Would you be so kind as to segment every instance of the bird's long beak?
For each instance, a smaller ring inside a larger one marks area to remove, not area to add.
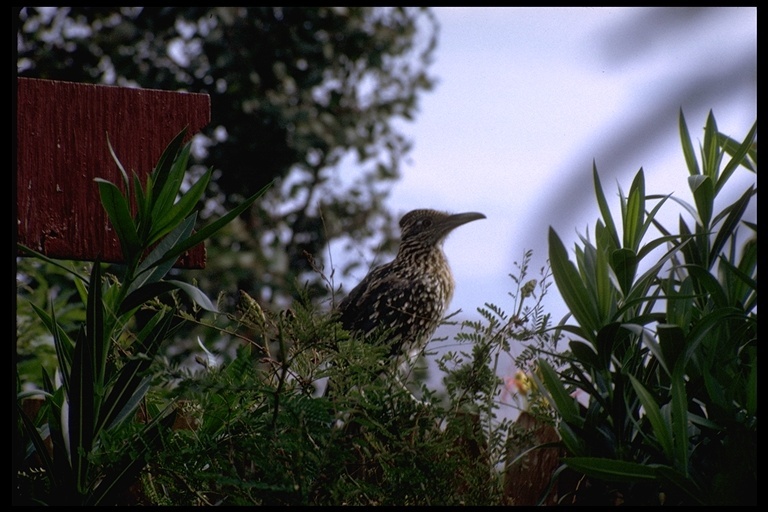
[[[442,239],[446,237],[451,231],[460,226],[473,221],[486,218],[484,214],[476,212],[467,212],[465,213],[453,214],[441,220],[439,227],[439,238]]]
[[[450,227],[452,229],[472,221],[487,218],[484,214],[476,212],[465,212],[467,213],[462,213],[450,215],[445,221],[445,225]]]

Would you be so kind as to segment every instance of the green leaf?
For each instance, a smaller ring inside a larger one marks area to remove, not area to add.
[[[747,381],[745,407],[748,415],[756,417],[757,413],[757,373],[758,369],[757,358],[757,352],[755,347],[748,347],[745,351],[748,361],[749,372]]]
[[[200,230],[165,254],[157,263],[159,264],[170,260],[174,260],[186,251],[209,238],[225,226],[244,211],[252,205],[255,200],[265,193],[272,184],[271,182],[242,203],[220,218]]]
[[[74,277],[78,280],[86,283],[88,282],[88,278],[69,267],[63,264],[58,260],[50,258],[22,244],[16,243],[17,251],[25,253],[63,270]]]
[[[626,214],[624,220],[624,243],[623,247],[632,249],[636,253],[643,237],[642,227],[644,223],[645,207],[645,186],[643,169],[641,168],[636,175],[631,186],[626,207]]]
[[[182,182],[187,169],[187,165],[191,144],[186,144],[178,155],[174,154],[168,156],[172,159],[172,164],[168,167],[161,167],[161,163],[156,167],[154,176],[156,181],[155,191],[156,195],[151,212],[152,218],[157,222],[167,217],[179,193]],[[167,169],[167,177],[160,174]]]
[[[689,242],[680,247],[685,261],[690,264],[702,265],[704,261],[702,253],[706,252],[706,248],[700,248],[700,241],[701,237],[694,236],[681,216],[679,220],[679,229],[682,239]]]
[[[578,455],[586,452],[586,447],[583,439],[575,432],[573,428],[566,423],[560,422],[558,425],[558,432],[565,447],[567,452],[571,454]]]
[[[717,125],[712,111],[710,109],[705,126],[704,142],[702,150],[702,163],[703,175],[709,177],[712,183],[716,183],[718,177],[718,173],[722,158],[722,153],[720,150]]]
[[[148,282],[130,292],[122,302],[118,311],[120,315],[139,307],[151,300],[163,294],[176,289],[174,285],[165,281]]]
[[[679,129],[683,151],[690,176],[701,175],[693,146],[691,141],[689,132],[683,113],[682,109],[680,109],[679,116]]]
[[[148,231],[151,226],[147,226],[147,223],[151,223],[149,212],[149,202],[141,186],[140,178],[134,171],[133,175],[134,191],[137,209],[136,220],[137,230],[138,236],[140,240],[146,240]]]
[[[575,399],[567,392],[554,369],[549,364],[546,360],[540,358],[538,361],[542,380],[540,387],[545,393],[549,395],[550,402],[560,415],[564,421],[578,427],[583,427],[583,419],[579,414]],[[535,373],[533,379],[538,379]]]
[[[661,197],[659,201],[647,215],[643,224],[640,228],[640,239],[638,243],[644,238],[651,225],[655,225],[655,218],[661,208],[672,196],[669,194]],[[645,245],[636,252],[640,255],[646,254]],[[659,239],[655,239],[649,243],[655,242]]]
[[[616,481],[635,482],[640,481],[651,481],[656,480],[656,466],[618,460],[590,457],[567,457],[562,460],[568,467],[576,471],[597,479],[613,482]]]
[[[617,294],[611,279],[612,272],[609,255],[612,250],[608,246],[610,239],[605,234],[597,240],[598,246],[595,252],[595,266],[593,274],[595,279],[595,288],[597,308],[600,321],[602,323],[611,319],[615,311],[617,302]],[[606,229],[601,231],[606,234]]]
[[[606,370],[609,368],[612,356],[614,355],[616,348],[620,346],[620,341],[625,334],[621,332],[622,323],[612,322],[601,327],[597,334],[595,341],[595,347],[599,358],[602,364],[601,369]]]
[[[218,312],[217,308],[205,294],[198,288],[190,284],[181,281],[171,280],[166,281],[175,286],[186,293],[195,303],[205,310],[213,312]]]
[[[681,474],[673,468],[665,466],[659,466],[655,468],[660,480],[668,482],[687,495],[692,501],[701,505],[708,505],[708,500],[704,498],[705,494],[699,486],[691,479]]]
[[[155,227],[151,235],[149,242],[151,244],[162,238],[189,215],[190,215],[201,198],[209,183],[211,175],[210,169],[175,203],[163,217],[155,217]]]
[[[714,263],[714,259],[718,257],[728,239],[735,235],[738,226],[748,206],[752,196],[756,194],[756,189],[751,185],[735,202],[725,208],[715,217],[715,223],[723,216],[727,215],[716,236],[711,248],[711,257],[710,266]]]
[[[630,293],[638,265],[638,257],[631,249],[623,248],[612,252],[610,259],[610,264],[623,295],[626,297]]]
[[[115,185],[99,178],[95,178],[98,184],[102,204],[119,239],[122,249],[124,257],[129,264],[134,261],[142,249],[129,207],[128,203],[126,199]]]
[[[143,191],[141,185],[139,176],[134,173],[134,180],[136,193],[137,203],[140,207],[137,212],[137,221],[136,223],[138,236],[145,246],[151,232],[154,220],[151,215],[152,201],[152,193],[154,185],[154,179],[151,173],[146,176],[145,185]]]
[[[662,415],[659,407],[654,398],[638,380],[632,375],[628,375],[633,388],[638,397],[652,428],[656,440],[661,447],[664,454],[670,462],[675,461],[675,456],[672,435],[671,426],[667,424]],[[687,436],[685,441],[687,443]]]
[[[753,169],[746,159],[753,146],[757,128],[757,123],[755,122],[742,143],[733,151],[729,150],[728,144],[729,138],[719,133],[719,142],[724,149],[733,156],[726,165],[717,181],[715,189],[716,193],[720,191],[738,166],[744,164],[747,168],[756,172],[756,169]]]
[[[598,316],[596,310],[596,306],[591,299],[590,295],[573,263],[569,260],[564,246],[555,231],[550,226],[549,231],[549,255],[554,279],[563,299],[576,320],[588,335],[587,339],[593,340],[598,327]]]
[[[156,417],[146,428],[129,439],[127,444],[133,447],[133,450],[126,451],[123,457],[115,464],[110,467],[108,471],[95,488],[87,497],[84,505],[114,505],[129,486],[136,481],[141,470],[146,464],[146,457],[150,450],[159,449],[160,436],[162,432],[171,428],[175,420],[176,411],[174,410],[169,414]]]
[[[51,311],[50,316],[42,309],[31,303],[30,304],[33,309],[53,337],[54,345],[63,385],[65,390],[69,391],[69,378],[72,359],[72,355],[74,350],[74,343],[68,334],[58,325],[52,299],[50,303]]]
[[[672,405],[672,438],[674,441],[674,455],[673,459],[675,469],[679,471],[687,478],[689,465],[688,454],[689,450],[687,397],[685,379],[685,365],[680,362],[674,368],[671,384]]]
[[[110,428],[115,423],[133,411],[127,405],[136,406],[149,388],[142,386],[144,375],[157,353],[161,344],[166,338],[169,332],[173,315],[165,311],[160,311],[154,315],[143,329],[137,335],[137,341],[132,346],[134,352],[132,357],[120,368],[117,378],[104,401],[96,428],[96,432],[105,427]]]
[[[680,326],[671,324],[658,324],[657,330],[659,341],[659,347],[661,352],[660,356],[671,376],[671,372],[675,367],[677,362],[685,347],[686,340],[684,331]]]
[[[147,190],[147,196],[151,198],[152,212],[158,211],[165,204],[170,200],[171,204],[175,198],[178,188],[173,183],[166,188],[166,183],[171,175],[171,169],[187,132],[187,128],[185,126],[167,146],[158,161],[151,175],[154,182],[154,186],[152,190]],[[170,191],[176,188],[169,200]],[[182,169],[182,177],[184,169]],[[172,178],[176,178],[175,174]]]
[[[688,177],[689,186],[693,194],[696,205],[699,220],[703,228],[708,229],[711,221],[714,204],[714,199],[715,195],[714,188],[714,181],[708,176],[698,175]]]
[[[712,330],[715,330],[722,325],[725,320],[732,318],[742,319],[744,314],[735,308],[728,307],[715,310],[703,316],[699,320],[692,328],[687,337],[687,341],[685,349],[681,358],[677,364],[685,367],[698,350],[700,344],[705,340]]]
[[[88,456],[92,450],[94,438],[95,406],[96,391],[94,386],[95,376],[93,371],[94,361],[93,347],[85,330],[81,330],[75,346],[70,378],[70,390],[67,402],[69,409],[68,419],[69,437],[69,453],[76,487],[79,493],[85,493],[87,489],[89,464]]]
[[[629,295],[626,299],[627,304],[636,300],[642,300],[647,297],[647,292],[651,286],[658,278],[660,270],[669,260],[673,258],[682,250],[686,247],[688,240],[678,245],[674,245],[661,257],[645,272],[637,279]]]
[[[750,239],[744,246],[742,250],[742,258],[736,267],[724,257],[720,256],[719,271],[725,282],[725,288],[729,294],[728,303],[732,305],[740,305],[744,311],[751,311],[756,303],[757,297],[757,239]]]
[[[218,312],[217,308],[212,302],[199,288],[184,282],[173,280],[168,280],[148,283],[138,288],[128,295],[121,305],[119,313],[123,314],[135,308],[139,307],[148,301],[168,292],[178,289],[187,294],[194,302],[207,311]]]
[[[619,238],[616,226],[611,214],[610,207],[608,206],[594,161],[593,162],[593,177],[595,192],[603,222],[611,237],[616,248],[621,247]]]
[[[127,291],[128,294],[149,283],[160,281],[174,265],[176,258],[171,259],[165,257],[169,252],[173,252],[176,248],[191,236],[197,215],[196,213],[185,219],[171,232],[146,256],[138,267],[135,280],[131,283]]]
[[[689,274],[693,280],[694,286],[707,291],[716,308],[724,308],[729,306],[728,299],[727,290],[724,290],[719,281],[706,269],[697,265],[686,265],[680,267],[687,269]]]
[[[588,368],[595,369],[603,369],[597,354],[591,346],[585,343],[575,340],[569,342],[569,347],[574,358],[582,365]]]
[[[16,406],[17,410],[17,414],[22,420],[25,430],[28,434],[31,440],[42,465],[46,472],[52,479],[56,472],[55,467],[51,458],[47,447],[37,428],[31,419],[26,414],[18,401],[17,400]]]
[[[88,361],[92,368],[97,393],[102,391],[100,387],[104,383],[106,363],[111,341],[109,333],[105,331],[105,325],[104,306],[102,300],[101,263],[97,261],[93,263],[88,292],[88,301],[86,305],[86,338],[91,346],[90,350],[93,356],[93,361]]]
[[[128,191],[130,191],[130,182],[127,173],[119,159],[115,153],[110,141],[108,133],[106,135],[108,149],[122,176],[125,188]]]

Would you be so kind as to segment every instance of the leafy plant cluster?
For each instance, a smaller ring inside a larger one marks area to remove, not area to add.
[[[22,383],[17,370],[19,399],[39,393],[45,399],[35,419],[18,407],[23,442],[17,445],[16,459],[23,461],[34,455],[37,465],[17,465],[16,485],[17,497],[28,503],[73,504],[98,504],[115,502],[144,466],[146,455],[158,446],[160,430],[173,423],[174,414],[163,407],[137,421],[136,412],[150,386],[148,371],[163,342],[172,337],[179,324],[175,310],[164,306],[141,318],[137,315],[145,304],[173,291],[181,290],[203,309],[214,309],[213,303],[198,289],[187,283],[166,278],[167,273],[182,254],[204,240],[253,203],[258,195],[253,196],[223,217],[194,233],[196,208],[210,177],[210,170],[185,192],[180,193],[190,151],[189,143],[181,149],[185,129],[170,143],[144,184],[135,172],[130,177],[113,153],[123,179],[122,187],[101,179],[97,180],[103,205],[120,242],[125,261],[121,276],[104,276],[101,263],[95,261],[88,276],[62,265],[61,269],[71,274],[73,284],[83,304],[81,315],[67,314],[65,324],[52,303],[49,310],[31,303],[39,323],[47,329],[53,339],[57,365],[54,375],[41,364],[42,391],[21,391]],[[59,264],[25,247],[19,247],[23,253],[33,254],[53,265]],[[136,213],[131,215],[130,199],[135,201]]]
[[[494,372],[501,354],[509,354],[510,337],[530,338],[529,320],[494,324],[485,334],[467,334],[456,341],[472,350],[447,351],[438,364],[449,385],[444,393],[437,393],[421,381],[400,373],[396,363],[387,363],[387,344],[361,343],[341,328],[333,315],[319,311],[306,293],[288,310],[277,314],[263,308],[243,291],[237,312],[228,315],[230,331],[240,333],[241,345],[231,362],[185,370],[169,362],[154,369],[158,384],[167,382],[172,374],[178,384],[166,392],[158,385],[156,397],[162,402],[172,398],[185,404],[193,428],[176,430],[166,438],[166,448],[151,461],[141,479],[147,502],[164,504],[355,505],[391,505],[500,504],[505,502],[502,470],[507,453],[507,433],[511,426],[509,420],[499,415],[501,382]],[[516,310],[539,318],[537,313],[521,304]],[[333,394],[324,393],[328,381],[333,381]],[[519,301],[531,298],[530,285]],[[526,253],[525,265],[518,280],[525,274],[530,253]],[[481,328],[480,324],[464,326],[469,329]]]
[[[465,323],[437,360],[446,388],[438,393],[423,383],[423,369],[410,376],[384,357],[384,344],[362,343],[343,330],[331,313],[320,311],[308,289],[286,311],[273,312],[242,291],[236,311],[220,312],[196,287],[167,277],[175,258],[240,214],[257,195],[212,224],[193,234],[194,209],[204,185],[179,193],[190,146],[181,147],[182,133],[171,143],[145,185],[123,170],[123,187],[100,180],[103,204],[120,239],[128,264],[113,276],[94,263],[88,276],[60,264],[50,286],[66,291],[69,282],[82,302],[80,313],[65,291],[45,309],[34,303],[44,299],[30,281],[22,283],[29,292],[29,307],[54,340],[55,372],[41,359],[44,402],[38,414],[25,414],[23,400],[31,393],[22,389],[37,350],[32,346],[19,368],[19,414],[15,500],[27,503],[69,504],[254,505],[463,505],[522,504],[519,491],[532,480],[536,487],[533,503],[614,504],[752,504],[756,495],[756,224],[742,219],[755,187],[716,213],[714,200],[739,165],[756,173],[755,128],[741,144],[719,133],[712,115],[707,121],[700,169],[681,113],[680,127],[695,205],[670,196],[646,195],[642,169],[635,177],[628,195],[621,194],[621,226],[613,220],[595,169],[593,178],[602,217],[596,224],[594,243],[583,236],[573,264],[557,234],[550,231],[550,264],[536,280],[528,277],[531,252],[526,252],[515,276],[512,314],[492,303],[478,309],[483,320]],[[163,344],[182,323],[205,324],[239,342],[235,355],[211,354],[201,341],[192,367],[162,353]],[[514,353],[524,347],[516,358],[522,424],[507,417],[506,384],[499,376],[500,362]],[[552,327],[541,303],[553,277],[575,321]],[[691,227],[681,215],[677,234],[658,223],[655,216],[670,198],[694,219]],[[555,452],[551,468],[534,455]],[[179,291],[193,300],[189,311],[177,297]],[[29,344],[41,337],[37,328],[25,337]],[[571,338],[565,351],[559,346],[563,331]],[[555,427],[555,442],[539,434]],[[327,379],[333,381],[333,393],[324,393]],[[136,202],[135,214],[129,214],[129,197]],[[332,279],[318,272],[332,292]],[[647,242],[653,227],[661,235]]]
[[[554,230],[549,232],[550,262],[554,279],[576,323],[561,326],[571,337],[563,366],[558,367],[540,359],[540,379],[559,418],[558,430],[568,454],[563,464],[589,479],[562,499],[584,504],[756,504],[757,487],[757,224],[743,218],[748,206],[756,197],[756,186],[750,186],[734,201],[718,210],[718,200],[735,171],[757,172],[756,123],[741,143],[718,132],[714,115],[708,115],[698,161],[682,111],[679,126],[693,204],[672,196],[647,195],[643,170],[637,172],[627,195],[620,193],[620,221],[614,219],[595,168],[593,175],[597,200],[602,217],[595,224],[594,241],[584,236],[574,249],[575,264]],[[676,229],[660,224],[656,215],[670,199],[684,208]]]
[[[145,182],[124,170],[113,153],[124,180],[117,184],[97,179],[103,204],[122,246],[126,263],[109,273],[96,261],[88,274],[20,247],[57,272],[41,276],[31,264],[20,289],[25,305],[16,315],[33,328],[21,336],[27,354],[17,369],[19,411],[15,498],[20,503],[73,504],[491,504],[503,501],[500,465],[504,458],[505,440],[496,417],[499,380],[488,365],[509,349],[509,336],[522,323],[493,324],[491,331],[505,330],[473,345],[472,352],[450,352],[442,361],[451,384],[443,397],[416,379],[398,378],[399,370],[386,362],[385,344],[361,343],[342,330],[332,314],[319,312],[306,289],[290,309],[275,314],[242,291],[237,310],[222,314],[197,287],[168,277],[170,269],[179,256],[229,222],[257,199],[256,195],[210,225],[194,232],[197,204],[210,177],[210,171],[180,193],[191,145],[182,146],[184,131],[172,141]],[[241,342],[234,356],[220,365],[201,342],[192,368],[166,356],[164,349],[183,323],[205,324]],[[38,412],[28,412],[26,399],[36,395],[44,397]],[[333,380],[336,393],[321,396],[325,380]],[[57,291],[48,308],[38,306],[49,290]],[[52,338],[53,355],[37,350]],[[27,389],[31,379],[41,384],[41,389]],[[180,291],[192,301],[185,303],[176,296]],[[529,284],[520,301],[532,295]]]

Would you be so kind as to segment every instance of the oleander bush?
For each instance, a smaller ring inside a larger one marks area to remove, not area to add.
[[[757,173],[756,123],[741,143],[718,132],[714,115],[709,114],[697,158],[682,111],[678,122],[693,202],[670,195],[647,195],[643,170],[636,174],[627,195],[620,191],[620,219],[614,219],[595,168],[594,185],[601,216],[594,226],[593,239],[583,236],[573,249],[574,262],[555,231],[549,233],[549,254],[554,280],[571,313],[573,322],[562,326],[570,338],[564,364],[559,367],[540,361],[540,377],[559,418],[558,430],[567,452],[563,466],[587,477],[568,499],[581,504],[686,505],[755,505],[757,493],[757,222],[744,217],[750,202],[756,201],[756,184],[736,193],[733,202],[723,202],[729,179],[737,172]],[[676,227],[660,224],[658,213],[673,202],[683,208]]]

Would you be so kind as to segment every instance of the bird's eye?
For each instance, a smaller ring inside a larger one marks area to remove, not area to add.
[[[423,219],[420,223],[422,227],[430,227],[432,224],[432,220],[430,219]]]

